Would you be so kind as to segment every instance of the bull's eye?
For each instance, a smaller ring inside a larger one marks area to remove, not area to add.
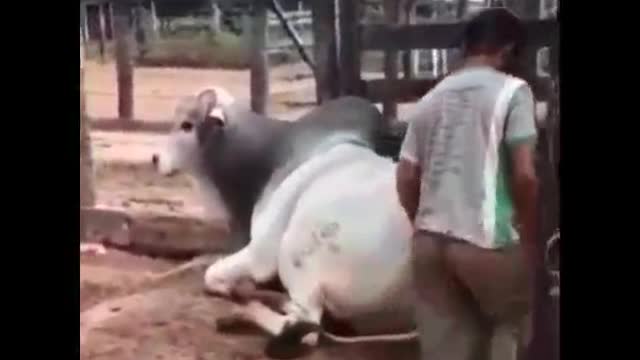
[[[188,121],[185,121],[180,124],[180,127],[183,131],[188,132],[192,130],[193,128],[193,123]]]

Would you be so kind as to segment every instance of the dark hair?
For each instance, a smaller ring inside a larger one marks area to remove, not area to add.
[[[483,10],[471,17],[465,28],[463,36],[463,42],[465,51],[465,55],[486,54],[492,54],[511,44],[515,46],[511,55],[517,56],[520,52],[526,39],[526,32],[523,22],[513,13],[505,8],[497,7]]]

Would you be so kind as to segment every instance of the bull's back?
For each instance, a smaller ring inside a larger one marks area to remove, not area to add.
[[[325,102],[321,105],[297,120],[296,124],[300,128],[300,132],[307,133],[312,132],[316,138],[320,139],[324,136],[330,136],[335,133],[346,132],[356,135],[369,146],[373,146],[373,142],[376,134],[383,127],[384,123],[382,115],[379,111],[372,103],[365,99],[352,96],[347,96]]]

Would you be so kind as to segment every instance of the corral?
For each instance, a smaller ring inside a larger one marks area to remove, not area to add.
[[[302,62],[277,66],[260,75],[260,69],[267,70],[264,63],[249,63],[256,79],[248,69],[238,70],[136,67],[134,86],[129,95],[135,102],[135,108],[122,108],[121,74],[111,62],[86,61],[83,65],[83,105],[90,120],[90,150],[88,161],[92,167],[94,196],[82,196],[83,238],[90,242],[101,242],[108,247],[105,255],[81,254],[81,359],[261,359],[265,338],[253,332],[236,335],[216,334],[215,319],[228,310],[228,304],[202,294],[202,266],[174,276],[157,276],[173,269],[187,259],[203,253],[225,253],[226,225],[201,219],[201,206],[186,178],[161,178],[152,171],[150,155],[169,126],[167,120],[178,98],[205,86],[221,84],[239,99],[248,99],[256,109],[284,119],[293,119],[313,106],[314,102],[349,94],[361,95],[382,104],[390,126],[382,141],[390,145],[382,150],[394,153],[403,128],[394,121],[402,116],[404,104],[398,110],[397,101],[410,102],[423,94],[437,81],[398,71],[398,63],[402,50],[448,48],[461,24],[397,25],[402,21],[398,9],[386,8],[384,21],[392,24],[362,24],[357,15],[361,13],[364,2],[335,1],[312,1],[309,7],[314,14],[313,70]],[[416,343],[328,347],[312,354],[308,359],[368,359],[415,358]],[[537,66],[532,66],[538,97],[551,105],[546,128],[557,126],[557,67],[552,65],[549,70],[552,76],[539,79]],[[552,64],[557,64],[557,21],[539,19],[531,22],[535,47],[552,46]],[[384,68],[370,72],[365,51],[385,52],[379,61]],[[556,206],[545,215],[543,234],[549,234],[558,224]],[[548,179],[550,191],[542,195],[557,200],[552,172]],[[264,47],[251,50],[264,54]],[[537,59],[537,52],[532,51],[530,59]],[[80,162],[88,160],[84,152]]]

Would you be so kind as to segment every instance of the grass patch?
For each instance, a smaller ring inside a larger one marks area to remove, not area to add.
[[[210,68],[235,69],[249,69],[251,52],[250,45],[242,36],[229,32],[221,32],[214,34],[208,31],[191,32],[178,32],[161,36],[157,39],[150,40],[145,49],[136,49],[134,53],[136,66],[145,67]],[[301,61],[296,49],[283,49],[282,51],[271,53],[269,57],[269,65],[274,66]],[[101,61],[98,41],[90,41],[86,47],[86,55],[89,60]],[[105,58],[107,62],[115,61],[115,41],[108,41],[106,45]]]
[[[250,54],[249,44],[246,44],[241,36],[226,32],[221,32],[214,35],[208,32],[201,33],[189,36],[178,36],[164,37],[156,40],[149,44],[148,49],[138,57],[137,62],[138,66],[171,67],[212,68],[244,69],[249,66]]]

